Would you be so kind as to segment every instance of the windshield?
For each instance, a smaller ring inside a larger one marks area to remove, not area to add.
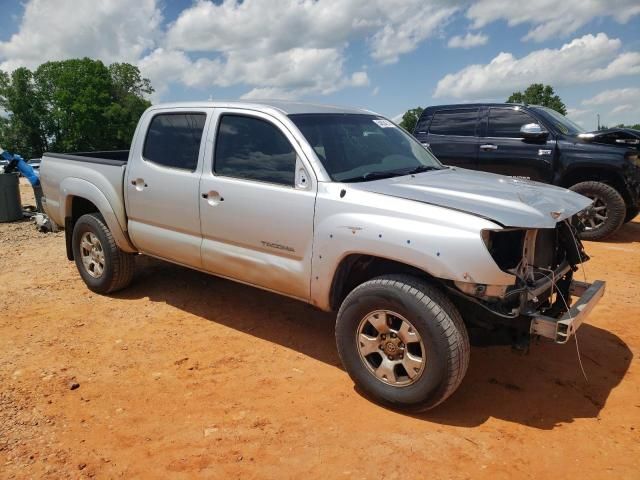
[[[349,182],[354,181],[364,181],[444,168],[432,154],[410,135],[390,121],[378,116],[361,114],[293,114],[289,116],[314,150],[333,181]]]
[[[558,112],[547,107],[536,106],[534,108],[538,111],[560,131],[566,135],[577,135],[586,131],[583,128]]]

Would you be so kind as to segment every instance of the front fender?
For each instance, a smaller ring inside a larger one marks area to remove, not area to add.
[[[126,225],[122,225],[122,220],[118,219],[114,209],[100,189],[93,184],[83,179],[74,177],[67,177],[61,182],[59,187],[60,191],[60,218],[65,219],[71,217],[73,198],[78,197],[89,201],[95,205],[100,213],[103,217],[119,248],[124,251],[130,253],[138,252],[131,242],[126,232]],[[71,231],[66,234],[71,235]]]
[[[417,268],[433,277],[447,280],[495,285],[513,285],[515,277],[499,269],[484,244],[480,234],[483,229],[501,228],[494,223],[482,218],[444,208],[412,201],[353,190],[347,192],[343,200],[339,192],[331,192],[332,187],[324,187],[328,192],[319,192],[317,200],[311,287],[312,303],[324,310],[330,310],[331,287],[336,270],[344,258],[353,254],[363,254],[395,261]]]

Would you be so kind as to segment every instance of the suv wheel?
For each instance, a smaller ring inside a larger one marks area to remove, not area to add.
[[[117,245],[101,214],[96,213],[82,215],[75,224],[72,236],[72,248],[77,269],[88,288],[96,293],[105,294],[117,291],[129,285],[133,277],[135,262],[135,256],[122,251]]]
[[[581,219],[584,225],[585,229],[579,236],[585,240],[602,240],[616,232],[621,227],[624,222],[626,211],[626,207],[623,197],[612,187],[604,183],[593,181],[588,181],[579,183],[569,188],[571,190],[581,194],[593,200],[593,204],[581,215]]]
[[[386,405],[412,411],[423,411],[434,407],[450,396],[459,387],[469,364],[470,349],[467,331],[459,312],[447,297],[436,288],[415,277],[404,275],[387,275],[363,283],[352,291],[343,302],[338,314],[336,326],[336,338],[339,355],[345,368],[358,387],[367,395]]]

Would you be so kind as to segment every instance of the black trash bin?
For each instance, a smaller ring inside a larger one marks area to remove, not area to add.
[[[19,175],[16,173],[2,173],[0,176],[0,222],[11,222],[19,220],[23,218],[21,200],[19,186]]]

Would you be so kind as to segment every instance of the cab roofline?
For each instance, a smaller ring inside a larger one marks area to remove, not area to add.
[[[165,103],[154,105],[149,108],[153,110],[160,109],[191,108],[235,108],[264,111],[269,109],[276,110],[285,115],[298,114],[324,114],[328,113],[345,114],[377,114],[369,110],[352,107],[301,102],[278,100],[257,100],[255,101],[209,101],[179,102]]]

